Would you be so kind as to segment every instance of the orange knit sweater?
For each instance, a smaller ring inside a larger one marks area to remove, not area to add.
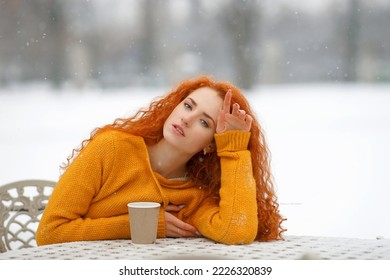
[[[109,131],[96,136],[80,153],[59,180],[45,210],[37,231],[36,238],[38,245],[75,241],[130,238],[130,230],[127,203],[135,201],[153,201],[161,203],[158,228],[158,237],[165,237],[165,229],[164,208],[170,203],[177,205],[187,205],[176,216],[182,220],[195,226],[203,236],[225,244],[242,244],[251,242],[256,238],[258,224],[255,182],[252,175],[251,155],[247,148],[250,132],[232,131],[215,135],[217,151],[221,161],[222,177],[219,201],[207,196],[205,191],[191,180],[168,180],[151,169],[148,152],[143,138],[118,131]]]

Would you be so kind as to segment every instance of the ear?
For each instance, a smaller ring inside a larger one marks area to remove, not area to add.
[[[211,153],[215,151],[215,143],[210,143],[210,144],[206,146],[203,150],[204,155],[208,154],[206,153]]]

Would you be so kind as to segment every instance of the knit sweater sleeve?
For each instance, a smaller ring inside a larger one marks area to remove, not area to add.
[[[219,193],[219,197],[207,197],[201,204],[196,213],[192,217],[191,221],[201,234],[218,242],[229,244],[244,244],[253,242],[257,234],[258,224],[256,194],[256,184],[253,177],[251,157],[250,151],[247,148],[250,136],[250,132],[234,131],[229,131],[222,134],[215,134],[218,155],[221,163],[221,187]]]
[[[127,214],[108,217],[92,218],[85,218],[91,203],[110,174],[115,156],[115,148],[113,136],[109,133],[103,133],[94,138],[82,151],[75,159],[62,176],[56,186],[43,215],[37,231],[36,238],[38,245],[85,240],[124,238],[129,237],[129,223]]]

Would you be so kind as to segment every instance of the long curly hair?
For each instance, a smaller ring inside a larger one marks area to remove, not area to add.
[[[117,130],[143,137],[146,145],[153,145],[163,138],[163,126],[166,120],[175,107],[191,93],[195,90],[204,87],[208,87],[213,89],[219,93],[223,100],[226,93],[230,88],[232,94],[232,99],[231,104],[238,103],[241,109],[251,115],[253,119],[248,147],[251,153],[253,172],[254,178],[256,182],[256,187],[258,210],[258,232],[256,240],[261,241],[267,241],[283,239],[282,234],[286,230],[282,228],[282,223],[285,219],[281,217],[279,210],[279,206],[275,192],[273,180],[270,170],[270,164],[269,151],[266,143],[265,138],[258,121],[248,102],[239,89],[229,82],[219,81],[215,81],[212,77],[206,76],[202,76],[195,79],[190,79],[182,82],[167,94],[152,101],[148,108],[142,108],[132,116],[128,118],[118,118],[111,124],[96,129],[91,133],[90,138],[83,141],[80,147],[73,150],[71,155],[67,159],[67,163],[61,167],[65,169],[82,149],[98,134],[108,130]],[[205,155],[200,152],[191,158],[187,165],[188,176],[198,184],[204,186],[209,191],[210,195],[217,195],[220,188],[221,181],[220,176],[221,172],[219,159],[216,152],[209,153]]]

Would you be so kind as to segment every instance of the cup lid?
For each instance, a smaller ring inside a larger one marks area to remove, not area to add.
[[[130,202],[132,203],[128,203],[128,207],[137,208],[153,208],[162,206],[159,204],[161,203],[153,202]]]

